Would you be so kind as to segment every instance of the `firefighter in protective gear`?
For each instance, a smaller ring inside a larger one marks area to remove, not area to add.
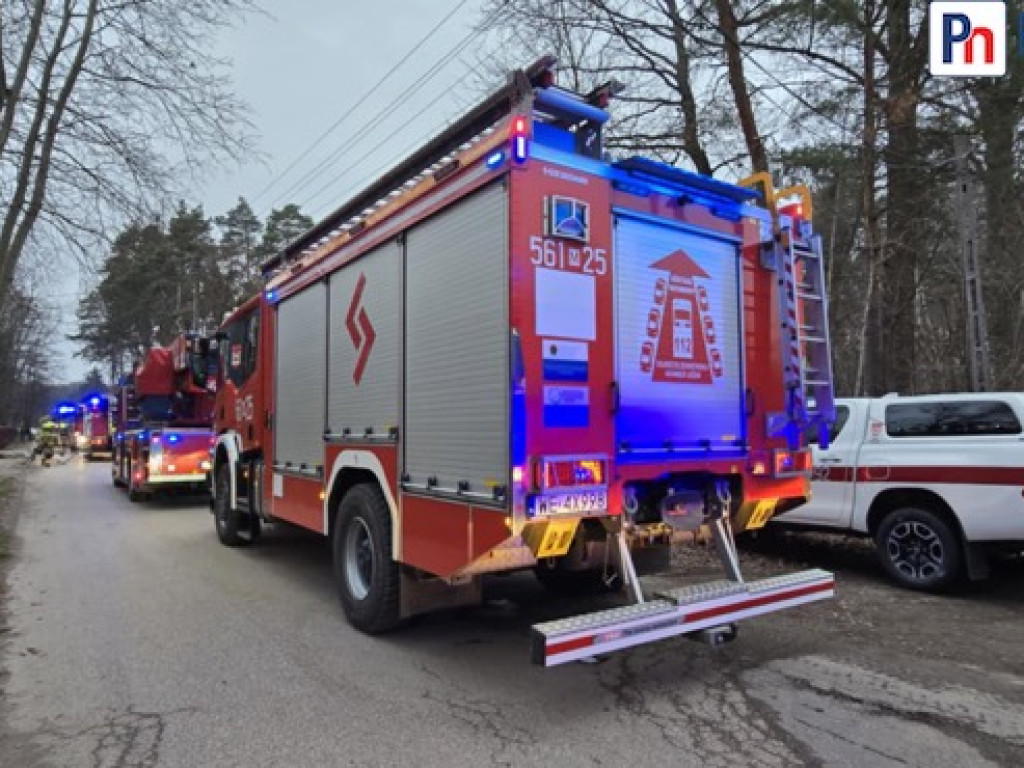
[[[40,420],[40,428],[33,454],[41,456],[41,466],[50,466],[59,441],[60,433],[59,425],[50,418],[44,418]]]

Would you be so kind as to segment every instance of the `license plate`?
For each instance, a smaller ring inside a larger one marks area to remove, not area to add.
[[[579,491],[573,492],[551,494],[534,497],[533,509],[535,515],[588,514],[608,511],[607,491]]]

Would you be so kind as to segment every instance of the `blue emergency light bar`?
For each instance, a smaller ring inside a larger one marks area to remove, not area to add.
[[[708,194],[735,203],[741,203],[762,199],[762,194],[754,189],[731,184],[665,164],[640,157],[634,157],[614,163],[612,167],[625,171],[631,176],[677,187],[682,191],[691,190]]]

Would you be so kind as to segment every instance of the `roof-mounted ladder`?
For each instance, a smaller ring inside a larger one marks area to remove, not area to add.
[[[364,219],[431,175],[444,172],[445,167],[454,162],[457,155],[490,135],[499,122],[531,96],[535,87],[545,88],[553,82],[552,70],[558,60],[552,56],[545,56],[526,68],[512,73],[507,84],[490,95],[422,147],[286,246],[261,266],[263,277],[268,277],[282,267],[299,259],[341,234],[359,228]]]

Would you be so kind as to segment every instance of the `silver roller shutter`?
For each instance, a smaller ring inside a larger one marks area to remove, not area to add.
[[[408,232],[406,256],[407,335],[406,360],[405,468],[411,484],[422,485],[434,477],[440,490],[462,489],[474,494],[491,495],[494,485],[505,485],[508,472],[508,442],[507,407],[509,380],[508,257],[507,195],[497,184],[473,195]]]
[[[369,433],[376,437],[388,435],[390,429],[399,425],[398,410],[400,377],[401,287],[401,248],[395,241],[379,247],[330,277],[330,327],[328,425],[331,435],[363,437]]]
[[[323,444],[326,370],[327,304],[327,288],[325,283],[318,283],[279,303],[277,314],[277,365],[275,395],[275,465],[295,469],[311,470],[323,464]]]

